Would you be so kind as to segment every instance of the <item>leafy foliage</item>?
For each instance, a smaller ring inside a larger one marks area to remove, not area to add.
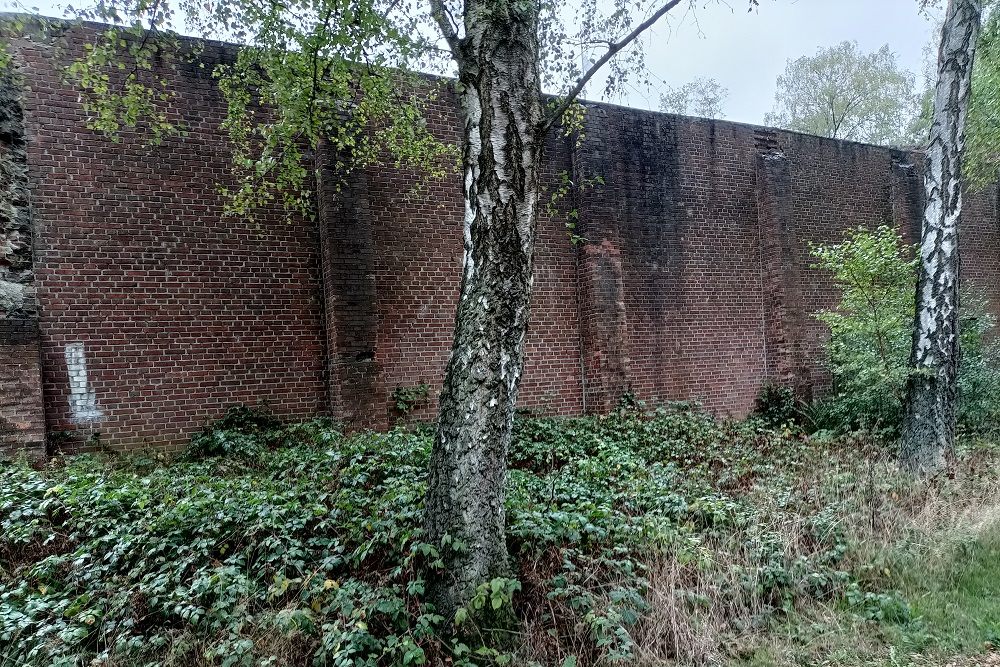
[[[916,260],[906,258],[909,249],[903,248],[896,231],[884,226],[871,231],[861,228],[849,231],[842,243],[811,249],[819,267],[830,271],[835,282],[843,291],[837,310],[819,312],[816,316],[830,327],[831,335],[827,348],[829,366],[834,378],[834,393],[839,422],[850,427],[893,428],[899,423],[908,371],[915,292]]]
[[[163,30],[171,17],[169,6],[155,3],[142,12],[149,24],[145,26],[138,16],[129,23],[122,24],[124,18],[116,5],[100,5],[92,11],[82,13],[81,18],[115,23],[96,42],[84,44],[84,56],[68,65],[67,73],[83,90],[82,104],[88,115],[88,126],[115,141],[120,141],[122,131],[142,125],[147,130],[150,143],[159,145],[166,136],[182,131],[168,111],[169,103],[175,96],[162,72],[157,72],[156,64],[166,51],[177,47],[173,41],[150,37]]]
[[[912,341],[916,267],[913,250],[905,247],[895,230],[883,226],[873,230],[851,229],[842,243],[811,249],[819,267],[828,270],[843,293],[837,309],[818,313],[817,317],[830,327],[831,335],[827,348],[828,364],[833,376],[833,396],[823,404],[818,426],[842,429],[864,428],[894,434],[900,425]],[[990,337],[994,322],[985,299],[968,290],[963,294],[960,322],[962,357],[959,372],[959,423],[967,432],[995,428],[1000,410],[1000,357],[996,343]]]
[[[149,665],[218,664],[408,665],[451,659],[456,666],[524,660],[485,645],[464,610],[451,620],[439,617],[424,599],[424,572],[439,566],[439,550],[462,545],[430,545],[421,540],[421,515],[431,437],[401,430],[346,438],[322,423],[280,426],[264,413],[239,408],[196,437],[185,457],[167,465],[137,455],[106,460],[78,455],[36,471],[24,463],[6,463],[0,472],[0,564],[0,653],[20,665],[75,665],[107,660]],[[517,423],[507,506],[509,546],[516,563],[515,578],[486,582],[471,604],[511,609],[544,640],[531,658],[553,664],[596,664],[635,654],[634,632],[648,609],[646,567],[650,553],[673,554],[687,568],[716,577],[706,543],[736,531],[753,547],[734,586],[762,600],[758,614],[778,614],[800,596],[828,598],[842,595],[852,576],[841,569],[846,547],[843,536],[819,514],[810,520],[812,538],[791,551],[781,537],[787,511],[803,512],[791,481],[819,453],[752,422],[721,424],[693,409],[643,413],[629,409],[604,418],[525,420]],[[762,511],[744,498],[753,487],[764,482],[785,487],[787,508]],[[452,624],[463,630],[460,640],[443,640]],[[694,590],[685,604],[704,605]]]
[[[286,426],[264,406],[258,407],[236,405],[228,409],[224,416],[192,436],[191,442],[182,455],[183,460],[198,461],[213,457],[225,456],[251,463],[269,451],[290,446],[302,440],[310,442],[319,439],[326,441],[336,436],[336,431],[326,419],[318,419]]]
[[[292,212],[312,213],[312,153],[326,141],[340,158],[340,171],[386,161],[414,167],[432,180],[451,173],[457,156],[456,147],[439,140],[429,130],[422,111],[440,92],[439,87],[418,72],[450,73],[453,65],[437,43],[438,25],[429,6],[415,0],[295,0],[278,3],[250,3],[234,0],[206,3],[189,0],[106,0],[66,8],[69,17],[112,24],[68,70],[80,87],[92,127],[118,141],[125,130],[142,129],[153,144],[186,130],[174,105],[175,91],[170,88],[171,70],[186,62],[198,62],[199,49],[172,31],[179,29],[209,39],[227,39],[239,46],[234,59],[217,64],[212,71],[228,104],[225,126],[231,140],[236,185],[229,190],[229,212],[251,217],[258,207],[277,204]],[[574,3],[542,3],[539,38],[544,88],[562,93],[572,103],[584,60],[594,61],[593,45],[623,39],[665,3],[654,0],[605,7],[597,0]],[[632,39],[604,63],[603,97],[617,96],[644,66],[644,52]],[[582,107],[553,98],[550,110],[569,132],[580,128]],[[463,2],[440,2],[447,17],[463,17]],[[462,21],[444,20],[461,31]]]
[[[413,6],[389,0],[358,0],[316,3],[304,0],[265,4],[228,1],[206,4],[186,0],[143,2],[113,1],[68,10],[74,17],[111,24],[67,70],[81,88],[91,127],[118,141],[123,131],[140,127],[153,144],[185,130],[173,102],[176,92],[170,87],[173,68],[189,61],[198,61],[200,48],[170,30],[182,21],[189,32],[210,38],[227,37],[240,45],[235,58],[216,65],[212,72],[228,105],[224,126],[231,140],[237,184],[229,193],[229,211],[251,217],[256,208],[277,203],[290,212],[312,213],[311,152],[325,141],[343,158],[343,167],[358,167],[384,160],[420,167],[431,178],[443,177],[455,160],[455,148],[434,139],[423,122],[421,109],[438,91],[410,74],[409,62],[428,48],[412,17]],[[377,125],[379,132],[364,131]]]
[[[966,123],[966,142],[963,157],[963,174],[972,182],[980,186],[995,182],[1000,161],[1000,151],[996,150],[1000,143],[1000,76],[1000,15],[994,10],[988,12],[978,40],[973,70],[972,88]]]
[[[994,433],[1000,430],[1000,343],[995,336],[996,321],[989,309],[987,299],[976,291],[968,291],[962,295],[962,306],[960,314],[960,334],[961,358],[958,385],[959,394],[958,413],[959,424],[969,431],[980,433]]]
[[[815,135],[879,144],[912,144],[918,137],[909,136],[909,129],[919,111],[919,102],[915,96],[913,74],[899,66],[896,58],[887,45],[872,53],[860,53],[856,42],[845,41],[835,46],[819,50],[815,56],[804,56],[788,62],[784,73],[778,77],[774,111],[764,117],[766,124]]]
[[[693,80],[679,87],[666,87],[660,98],[660,109],[665,112],[680,114],[692,114],[696,116],[707,118],[725,118],[723,108],[729,93],[728,89],[720,85],[715,79],[698,77]]]
[[[788,387],[767,383],[761,389],[755,401],[754,414],[767,425],[778,428],[792,424],[799,420],[798,402],[792,389]]]
[[[428,384],[423,383],[413,386],[398,386],[392,391],[391,398],[395,405],[397,412],[404,416],[408,415],[413,409],[426,402],[428,398],[430,388]]]

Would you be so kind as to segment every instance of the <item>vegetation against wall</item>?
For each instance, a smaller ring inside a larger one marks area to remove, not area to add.
[[[816,316],[830,327],[831,336],[827,344],[828,364],[833,377],[832,394],[812,407],[810,415],[818,422],[817,427],[837,430],[866,429],[894,437],[899,434],[907,381],[911,373],[910,360],[916,275],[915,249],[905,246],[897,232],[886,226],[871,230],[857,229],[850,231],[842,243],[812,248],[818,267],[829,271],[843,295],[836,309],[820,312]],[[963,354],[959,370],[959,425],[965,432],[982,433],[1000,428],[1000,346],[992,333],[995,323],[985,299],[971,286],[962,298],[961,325]]]
[[[214,71],[230,104],[226,125],[235,148],[234,163],[240,184],[232,193],[231,210],[246,215],[277,200],[291,210],[308,211],[311,198],[307,153],[332,140],[347,169],[366,148],[365,136],[380,137],[370,152],[409,157],[429,165],[448,153],[420,122],[419,103],[399,98],[398,75],[446,55],[457,74],[456,92],[460,101],[462,193],[465,200],[463,278],[455,319],[454,341],[438,400],[438,433],[430,464],[425,530],[448,564],[448,576],[432,579],[431,592],[446,618],[470,600],[479,586],[508,573],[503,511],[508,448],[523,367],[538,214],[540,159],[546,137],[555,127],[578,131],[580,114],[570,112],[585,86],[605,68],[605,92],[617,92],[643,66],[639,38],[684,0],[646,0],[610,6],[591,0],[580,3],[465,0],[432,0],[429,4],[375,0],[274,3],[266,6],[229,1],[206,5],[183,0],[134,3],[114,0],[74,13],[115,24],[73,68],[103,129],[114,131],[152,114],[155,128],[170,130],[155,118],[170,95],[153,71],[162,43],[154,38],[178,15],[201,36],[229,35],[240,46],[237,60]],[[583,52],[599,44],[602,50],[590,66],[581,67]],[[561,93],[551,102],[542,101],[542,84]],[[361,131],[375,122],[388,128],[370,136]]]
[[[837,640],[853,650],[859,664],[874,664],[894,651],[978,651],[1000,628],[969,623],[960,609],[922,621],[907,594],[932,611],[954,594],[944,577],[929,598],[913,562],[948,570],[960,543],[989,559],[991,541],[978,546],[973,519],[994,500],[996,457],[992,450],[970,449],[956,479],[937,491],[915,488],[893,475],[881,448],[857,439],[821,446],[794,431],[771,430],[758,420],[722,424],[687,406],[674,410],[623,410],[605,418],[535,419],[518,422],[511,458],[506,537],[514,565],[510,577],[488,581],[453,619],[444,618],[429,605],[425,572],[443,566],[437,546],[427,543],[420,524],[432,434],[402,431],[346,437],[322,421],[284,426],[262,412],[237,409],[199,435],[183,458],[171,462],[135,455],[103,459],[88,455],[55,460],[39,471],[20,461],[0,468],[0,655],[11,665],[420,665],[661,665],[669,659],[688,664],[789,664],[816,659],[810,633],[825,632],[820,652]],[[518,621],[507,649],[496,650],[472,626],[473,608],[510,609]],[[937,637],[953,625],[968,624],[952,637]]]

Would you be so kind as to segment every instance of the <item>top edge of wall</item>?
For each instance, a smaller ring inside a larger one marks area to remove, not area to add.
[[[910,160],[923,154],[923,148],[919,146],[900,147],[834,138],[753,123],[678,114],[646,109],[610,102],[580,98],[579,102],[586,107],[633,114],[678,119],[685,121],[760,133],[772,133],[790,137],[796,137],[847,147],[859,147],[884,151],[901,160]],[[98,30],[109,27],[129,28],[129,26],[74,19],[55,17],[19,12],[0,12],[0,34],[6,30],[5,24],[19,19],[32,29],[21,31],[21,37],[42,34],[51,29],[57,29],[65,32],[75,27],[82,27]],[[241,44],[187,35],[175,35],[183,43],[210,47],[219,51],[232,53],[233,58]],[[431,81],[453,83],[455,78],[428,73],[417,72],[418,77]],[[543,93],[544,98],[552,99],[558,96]]]

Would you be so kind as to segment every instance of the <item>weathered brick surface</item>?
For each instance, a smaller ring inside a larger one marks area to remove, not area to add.
[[[442,180],[428,180],[415,173],[393,169],[373,169],[368,172],[369,205],[375,224],[375,278],[378,296],[378,334],[376,357],[383,371],[390,419],[398,418],[391,395],[394,390],[428,383],[431,399],[418,405],[412,416],[432,419],[437,393],[451,347],[462,262],[462,238],[463,202],[459,175]],[[572,414],[582,411],[575,247],[568,240],[566,215],[543,206],[539,226],[531,322],[526,340],[526,367],[522,382],[520,407],[548,413]],[[449,84],[442,84],[427,110],[428,126],[439,138],[457,144],[461,127],[456,99]],[[567,144],[552,138],[547,144],[548,152],[542,176],[549,195],[562,183],[560,174],[572,170]],[[564,211],[572,207],[563,199],[554,208]]]
[[[812,385],[808,380],[808,362],[802,345],[808,314],[801,292],[803,268],[808,264],[808,256],[797,240],[794,227],[796,221],[792,209],[790,161],[782,152],[765,148],[758,154],[756,172],[762,296],[764,319],[765,360],[764,377],[770,382],[792,388],[797,396],[804,400],[811,399]]]
[[[1000,319],[1000,207],[998,207],[998,192],[996,187],[990,187],[971,196],[966,192],[959,229],[962,279],[988,298],[994,315]]]
[[[44,454],[45,426],[42,398],[39,345],[37,340],[29,343],[13,344],[0,344],[0,452],[8,453],[14,450],[26,450],[31,454]]]
[[[433,418],[437,390],[450,350],[461,268],[463,204],[458,174],[434,181],[388,165],[340,177],[330,169],[337,157],[318,150],[317,222],[285,219],[279,211],[264,212],[255,223],[224,217],[219,185],[229,183],[228,148],[221,126],[225,106],[210,75],[214,63],[232,56],[231,48],[210,44],[198,64],[163,65],[178,94],[174,109],[189,133],[148,148],[133,134],[116,144],[88,130],[77,94],[61,77],[60,66],[79,46],[88,28],[76,28],[57,42],[15,40],[13,51],[23,70],[27,158],[36,240],[34,270],[40,315],[37,339],[0,345],[5,383],[0,391],[0,417],[16,416],[22,432],[40,434],[42,421],[36,381],[39,354],[44,382],[44,417],[50,435],[69,430],[77,442],[96,434],[111,445],[173,446],[231,403],[267,401],[282,415],[334,414],[354,426],[386,426],[402,416],[395,408],[394,391],[426,383],[432,391],[410,416]],[[745,414],[764,380],[785,382],[807,395],[830,381],[820,362],[825,331],[811,313],[835,305],[838,295],[828,276],[810,266],[809,244],[837,241],[850,226],[892,224],[916,241],[922,204],[920,155],[737,124],[659,114],[606,105],[589,105],[582,139],[550,136],[545,157],[533,303],[520,407],[555,415],[609,410],[626,394],[651,402],[693,399],[722,414]],[[996,188],[969,195],[962,223],[963,274],[1000,305],[1000,234]],[[444,81],[426,111],[429,128],[445,141],[458,143],[460,125],[454,93]],[[570,178],[579,186],[549,208],[549,197]],[[566,227],[575,209],[582,244],[571,244]]]
[[[373,222],[368,197],[368,176],[363,170],[354,170],[341,177],[334,166],[348,158],[340,155],[325,142],[317,149],[317,217],[319,222],[325,319],[327,374],[330,413],[351,428],[386,427],[386,393],[380,364],[375,357],[378,324]]]
[[[174,110],[188,133],[151,147],[128,133],[117,144],[88,130],[76,89],[64,82],[61,65],[86,37],[80,29],[54,40],[15,41],[13,51],[23,70],[28,164],[37,241],[36,261],[46,422],[50,433],[71,432],[77,442],[96,436],[111,445],[172,446],[185,442],[192,432],[235,402],[268,402],[278,414],[304,416],[325,412],[324,349],[316,226],[271,212],[253,223],[224,215],[218,187],[230,181],[230,165],[221,123],[226,107],[211,76],[211,64],[231,55],[223,46],[205,45],[206,69],[186,63],[166,72],[180,83]]]
[[[33,454],[44,454],[45,431],[41,381],[38,310],[36,292],[31,213],[29,201],[26,148],[19,72],[13,68],[0,74],[0,229],[0,452],[27,450]]]

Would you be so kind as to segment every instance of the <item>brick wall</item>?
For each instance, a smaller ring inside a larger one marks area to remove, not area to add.
[[[45,430],[41,380],[40,337],[33,248],[32,222],[29,201],[26,147],[23,112],[19,92],[21,82],[13,71],[0,74],[0,196],[4,204],[0,207],[0,453],[26,449],[32,455],[44,454]]]
[[[430,387],[430,399],[417,405],[413,417],[433,418],[436,397],[451,347],[462,262],[462,226],[464,206],[459,175],[436,182],[421,178],[419,174],[393,169],[373,169],[368,172],[368,201],[375,226],[374,242],[378,324],[376,356],[382,366],[389,421],[400,417],[394,407],[392,391],[427,383]],[[526,340],[526,366],[522,381],[520,407],[548,413],[572,414],[582,412],[581,366],[577,295],[577,250],[569,240],[566,225],[573,202],[564,197],[552,207],[544,206],[539,222],[531,324]],[[458,117],[458,104],[449,84],[444,84],[427,110],[430,129],[441,139],[458,144],[462,125]],[[573,169],[567,142],[550,138],[542,177],[547,201]]]
[[[393,393],[426,383],[431,389],[410,416],[433,418],[436,393],[449,354],[460,275],[462,199],[458,175],[432,182],[408,170],[386,166],[339,176],[329,147],[316,151],[318,221],[286,220],[280,211],[264,211],[253,224],[225,216],[217,185],[229,183],[228,148],[221,126],[225,106],[210,75],[213,64],[232,57],[232,48],[208,43],[198,63],[162,64],[178,95],[172,111],[189,132],[151,148],[131,134],[116,144],[88,130],[77,93],[59,71],[93,28],[79,27],[31,40],[15,40],[11,48],[20,67],[25,161],[35,241],[32,275],[17,278],[37,294],[35,337],[0,340],[5,382],[0,392],[0,416],[14,426],[13,445],[41,441],[43,416],[51,440],[118,446],[176,446],[231,403],[267,401],[282,416],[331,414],[354,426],[386,427],[400,417]],[[541,213],[535,284],[520,407],[554,415],[605,411],[627,393],[651,402],[694,398],[720,414],[745,415],[764,381],[790,383],[807,395],[828,383],[820,361],[825,330],[810,314],[837,302],[829,277],[811,268],[807,244],[837,240],[852,225],[894,224],[915,240],[922,206],[919,155],[750,126],[646,112],[608,105],[589,105],[583,137],[548,139],[543,175],[544,202],[570,178],[579,186]],[[1000,239],[996,188],[969,195],[962,223],[963,273],[1000,305]],[[460,124],[450,83],[443,81],[427,112],[428,127],[444,141],[458,142]],[[574,209],[582,243],[572,244],[566,227]],[[1,313],[0,331],[10,330],[11,313]]]
[[[226,143],[220,124],[226,109],[210,72],[213,64],[231,56],[231,49],[208,43],[203,55],[204,69],[195,62],[172,64],[163,71],[179,83],[173,113],[188,133],[151,147],[128,133],[117,144],[88,130],[77,92],[64,79],[60,65],[86,41],[86,30],[76,29],[13,43],[12,50],[20,69],[35,240],[35,271],[39,304],[45,423],[54,442],[173,447],[233,403],[267,401],[279,414],[302,417],[325,411],[324,348],[317,228],[303,220],[286,221],[279,211],[265,212],[255,223],[224,215],[218,187],[231,178]]]

